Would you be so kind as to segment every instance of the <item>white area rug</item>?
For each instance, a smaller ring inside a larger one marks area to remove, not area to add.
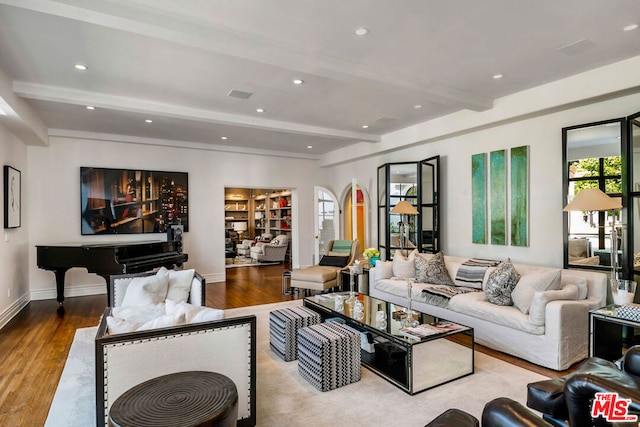
[[[546,377],[477,352],[475,354],[475,370],[474,374],[416,395],[410,396],[363,367],[361,381],[329,392],[320,392],[298,375],[296,361],[284,362],[269,349],[269,312],[286,306],[301,305],[301,300],[289,302],[227,310],[226,316],[231,317],[256,313],[258,326],[257,345],[257,426],[303,426],[308,427],[346,425],[351,427],[362,426],[423,426],[445,410],[454,407],[467,411],[479,418],[485,403],[495,397],[506,396],[524,403],[526,399],[526,384]],[[96,328],[84,328],[77,331],[57,390],[53,400],[45,426],[84,427],[95,423],[94,340]]]
[[[279,262],[259,262],[251,258],[244,258],[240,257],[234,259],[233,263],[229,263],[225,264],[225,268],[238,268],[242,267],[261,266],[273,265],[282,264]]]

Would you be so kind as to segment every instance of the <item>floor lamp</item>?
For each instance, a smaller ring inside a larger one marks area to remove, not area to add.
[[[418,210],[412,205],[408,202],[403,200],[394,206],[390,211],[391,214],[401,214],[401,221],[399,222],[400,234],[400,240],[401,250],[404,256],[405,254],[404,250],[406,241],[405,240],[405,228],[409,221],[409,216],[414,216],[419,214]],[[406,216],[406,222],[404,221]]]
[[[566,211],[601,211],[620,210],[622,207],[620,198],[613,198],[596,188],[581,190],[563,210]],[[611,265],[612,271],[611,280],[618,280],[618,273],[617,269],[618,265],[618,238],[615,223],[615,218],[611,222]]]

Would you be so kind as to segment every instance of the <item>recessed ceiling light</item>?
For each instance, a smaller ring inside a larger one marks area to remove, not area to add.
[[[637,24],[633,24],[626,26],[622,29],[625,31],[632,31],[638,28],[640,26]]]
[[[422,105],[421,104],[418,104],[414,105],[415,110],[416,109],[418,109],[422,108]]]
[[[502,78],[505,76],[502,74],[495,74],[494,76],[493,74],[493,79],[497,80]]]
[[[312,145],[308,145],[307,148],[307,149],[311,149],[314,147]]]
[[[75,64],[75,69],[83,71],[87,70],[89,68],[86,65],[82,64]]]
[[[86,109],[89,110],[95,110],[95,107],[93,106],[86,106]]]
[[[358,27],[353,30],[354,34],[361,36],[367,35],[369,32],[369,30],[367,28],[363,27]]]
[[[300,79],[294,79],[293,82],[295,85],[300,85],[304,83],[304,80]]]
[[[369,128],[369,125],[362,125],[362,128],[365,129]]]
[[[255,110],[259,113],[263,113],[265,110],[262,108],[258,108]]]
[[[222,140],[226,140],[229,138],[225,136],[222,136],[221,138]]]
[[[146,119],[145,122],[147,123],[151,123],[154,121],[150,119]]]

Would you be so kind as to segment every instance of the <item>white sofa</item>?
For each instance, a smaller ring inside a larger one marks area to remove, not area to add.
[[[217,372],[230,378],[236,385],[238,393],[238,426],[246,427],[256,425],[256,316],[248,316],[199,322],[132,332],[109,334],[107,318],[114,312],[113,307],[107,307],[100,322],[95,341],[96,381],[96,426],[108,426],[108,411],[113,402],[123,393],[135,385],[159,376],[182,371],[204,371]],[[112,298],[115,308],[122,304],[132,279],[141,275],[130,275],[112,276],[111,286]],[[205,306],[205,279],[196,272],[193,278],[188,298],[189,304]]]
[[[556,285],[546,290],[530,291],[530,297],[533,301],[529,312],[523,312],[519,307],[494,305],[488,301],[484,291],[473,292],[455,295],[449,299],[442,299],[435,304],[426,302],[429,295],[424,295],[422,290],[431,285],[422,283],[414,283],[412,287],[412,308],[423,313],[462,324],[474,328],[475,341],[480,344],[554,370],[563,370],[588,356],[588,311],[606,305],[607,291],[607,276],[603,273],[578,270],[565,270],[513,263],[521,277],[516,288],[521,285],[520,294],[525,291],[528,284],[555,277]],[[407,276],[396,278],[393,274],[393,261],[379,261],[370,271],[370,296],[392,303],[407,306]],[[470,258],[445,256],[444,261],[450,277],[455,280],[459,267]],[[495,266],[486,271],[482,286],[484,290],[488,278]],[[418,254],[427,259],[430,255]]]

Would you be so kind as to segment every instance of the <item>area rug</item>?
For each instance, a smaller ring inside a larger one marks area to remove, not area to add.
[[[447,409],[455,407],[466,411],[479,418],[485,403],[495,397],[506,396],[521,402],[526,402],[526,383],[546,378],[479,352],[475,352],[475,373],[471,375],[413,396],[407,394],[365,368],[362,369],[362,379],[358,382],[327,392],[318,391],[298,374],[297,361],[285,362],[272,352],[269,345],[269,311],[301,304],[301,300],[288,302],[226,310],[226,318],[255,313],[257,321],[257,426],[326,426],[347,425],[351,427],[379,425],[390,426],[422,426]],[[84,427],[95,423],[94,355],[93,341],[97,328],[84,328],[77,331],[46,421],[45,426]]]

